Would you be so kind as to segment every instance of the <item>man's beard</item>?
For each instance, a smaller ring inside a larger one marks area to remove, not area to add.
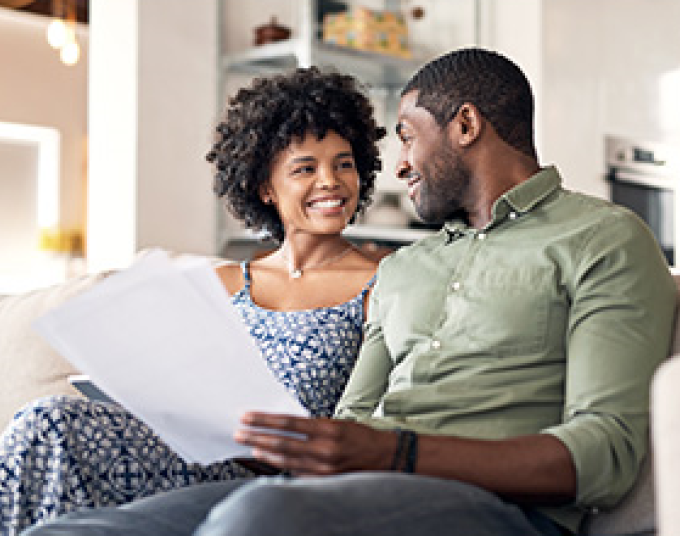
[[[471,178],[471,173],[458,154],[444,142],[442,142],[431,163],[422,165],[422,169],[418,195],[414,200],[416,212],[425,223],[441,224],[464,212],[463,202],[469,193]]]

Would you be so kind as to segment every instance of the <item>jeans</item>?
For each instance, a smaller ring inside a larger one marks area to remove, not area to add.
[[[257,479],[203,484],[159,494],[121,507],[86,510],[66,516],[21,533],[25,536],[192,536],[406,536],[435,534],[457,536],[558,536],[563,533],[555,524],[537,512],[520,508],[476,487],[455,481],[396,473],[367,472],[329,477],[294,478],[284,477],[263,477]]]

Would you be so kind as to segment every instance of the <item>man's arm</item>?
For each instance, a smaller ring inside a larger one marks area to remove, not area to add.
[[[576,474],[570,453],[558,438],[545,434],[502,440],[481,440],[429,435],[419,435],[415,473],[458,480],[473,484],[517,501],[535,504],[556,504],[571,501],[576,494]],[[397,434],[393,431],[381,431],[362,424],[328,419],[310,419],[281,415],[249,413],[242,419],[246,426],[235,434],[238,441],[254,448],[253,455],[258,459],[303,475],[325,475],[359,471],[391,469],[397,446]],[[254,427],[301,434],[305,439],[256,431]]]
[[[576,266],[568,288],[571,304],[566,339],[567,359],[566,394],[562,423],[543,431],[560,439],[571,453],[577,473],[577,503],[590,506],[609,507],[617,503],[634,482],[647,450],[649,415],[649,390],[652,376],[660,362],[668,356],[676,298],[676,289],[665,260],[649,230],[635,217],[625,210],[616,210],[594,230],[574,260]]]

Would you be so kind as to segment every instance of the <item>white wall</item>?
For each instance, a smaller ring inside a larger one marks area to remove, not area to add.
[[[610,135],[680,145],[680,33],[676,30],[680,17],[680,3],[676,0],[498,0],[481,0],[483,11],[482,45],[496,49],[512,58],[525,70],[535,91],[537,144],[542,164],[556,163],[561,170],[567,187],[602,197],[609,197],[609,186],[604,180],[604,137]]]
[[[211,188],[211,168],[203,158],[210,146],[215,122],[217,95],[217,28],[215,0],[203,0],[189,3],[185,0],[91,0],[90,136],[88,266],[90,271],[127,266],[139,249],[161,247],[181,252],[212,254],[216,251],[216,207]]]
[[[545,160],[557,162],[564,173],[567,184],[572,188],[607,197],[609,189],[604,180],[604,138],[607,134],[643,140],[671,143],[680,146],[680,33],[677,28],[680,17],[680,1],[670,0],[544,0],[544,129],[546,136],[543,155]]]

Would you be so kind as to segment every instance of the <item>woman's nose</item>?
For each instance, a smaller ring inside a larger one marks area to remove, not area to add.
[[[333,187],[337,185],[337,179],[335,173],[335,169],[332,167],[323,166],[319,168],[317,176],[317,186],[322,187],[329,188]]]

